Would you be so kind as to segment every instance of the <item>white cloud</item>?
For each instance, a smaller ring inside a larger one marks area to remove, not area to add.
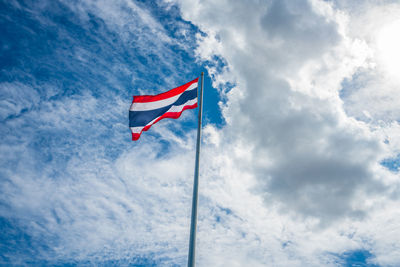
[[[96,153],[91,158],[70,160],[64,173],[55,178],[47,176],[45,172],[39,176],[31,176],[37,172],[33,166],[27,166],[13,175],[8,188],[2,196],[2,200],[13,206],[14,215],[9,215],[27,224],[23,226],[31,234],[44,239],[54,240],[50,251],[43,251],[41,255],[35,256],[49,260],[72,260],[103,261],[113,259],[121,260],[129,258],[133,261],[138,257],[148,257],[153,254],[152,260],[157,261],[168,256],[172,262],[184,262],[186,258],[185,251],[175,249],[186,245],[188,237],[188,215],[190,207],[190,195],[188,184],[192,178],[191,164],[194,160],[192,154],[173,151],[160,157],[162,147],[144,144],[122,155],[115,163],[106,160]],[[30,157],[35,155],[25,155],[23,161],[34,161]]]
[[[365,11],[363,13],[349,8],[350,19],[348,28],[350,35],[365,41],[371,52],[368,58],[368,64],[354,73],[353,77],[349,78],[348,82],[344,87],[343,97],[346,111],[352,116],[356,117],[362,120],[373,120],[369,123],[376,123],[381,120],[388,122],[398,120],[400,116],[397,100],[399,97],[399,92],[400,82],[396,64],[400,59],[396,48],[399,41],[396,31],[400,20],[400,6],[398,3],[382,4],[365,3],[359,8]]]
[[[194,131],[182,136],[165,127],[171,122],[162,121],[137,143],[131,142],[127,119],[131,95],[145,89],[147,93],[158,92],[177,85],[191,69],[187,64],[188,58],[181,49],[192,49],[193,44],[185,40],[177,47],[177,40],[170,37],[158,21],[147,9],[123,1],[110,6],[105,2],[93,2],[65,3],[42,1],[36,5],[6,6],[12,11],[16,9],[23,14],[30,14],[28,21],[9,16],[10,28],[15,27],[22,40],[30,45],[19,48],[22,52],[14,66],[6,69],[10,82],[1,82],[0,116],[4,123],[1,128],[0,185],[0,217],[11,225],[1,236],[10,247],[1,263],[25,264],[29,262],[38,264],[89,263],[97,264],[109,261],[138,264],[142,261],[167,264],[183,264],[186,260],[190,206],[193,153],[186,148],[193,147]],[[195,114],[188,112],[181,117],[180,122],[192,122]],[[167,151],[170,146],[163,138],[169,138],[174,145]],[[159,137],[155,146],[154,134]],[[54,18],[66,19],[61,23]],[[50,34],[54,39],[44,39]],[[175,126],[178,133],[183,131]]]
[[[249,242],[229,254],[233,264],[244,265],[250,258],[261,264],[272,262],[278,266],[287,266],[286,260],[296,259],[298,265],[309,266],[334,265],[337,260],[331,253],[338,255],[348,250],[363,249],[371,250],[377,254],[377,262],[389,265],[399,262],[391,241],[381,243],[387,229],[378,230],[371,242],[379,243],[394,253],[380,262],[379,244],[364,243],[365,232],[356,236],[343,236],[343,232],[355,227],[357,231],[362,228],[376,229],[380,223],[373,219],[379,206],[386,206],[389,194],[397,199],[398,191],[398,176],[386,171],[379,164],[390,148],[384,144],[381,132],[376,125],[354,119],[346,113],[353,106],[339,97],[343,79],[350,78],[361,69],[370,68],[374,49],[363,36],[353,34],[352,14],[321,1],[268,1],[262,2],[180,1],[183,17],[200,27],[208,36],[199,38],[198,56],[204,60],[210,60],[214,55],[221,56],[227,63],[228,67],[220,77],[216,68],[210,67],[216,84],[236,81],[236,86],[226,95],[228,100],[223,112],[228,125],[218,133],[211,131],[210,141],[222,149],[209,153],[215,155],[214,161],[224,162],[218,168],[222,181],[215,182],[208,187],[224,189],[209,198],[221,201],[241,219],[253,223],[266,217],[270,220],[247,228],[246,233],[253,231],[255,235],[272,253],[264,258],[254,258],[250,251],[256,251],[262,245]],[[286,228],[289,235],[290,250],[283,249],[268,236],[283,237],[276,230],[283,220],[288,222]],[[382,106],[382,111],[393,112],[397,101],[394,97],[391,106]],[[397,216],[389,207],[387,217],[396,220]],[[212,252],[207,249],[207,245],[200,245],[200,250],[204,249],[209,258]],[[374,108],[362,99],[357,99],[360,105]],[[277,227],[265,234],[261,234],[266,227]],[[400,229],[390,229],[398,236]],[[252,217],[247,211],[255,209]],[[385,92],[383,97],[389,97],[391,93]],[[230,196],[229,200],[222,201],[226,195]],[[231,228],[238,230],[241,226],[237,225]],[[268,213],[272,208],[276,213]],[[240,241],[226,242],[232,244]]]
[[[35,105],[39,103],[40,97],[36,90],[31,90],[23,84],[19,83],[14,83],[4,82],[0,84],[0,120],[5,120],[10,117],[14,117],[19,115],[23,112],[32,109]]]

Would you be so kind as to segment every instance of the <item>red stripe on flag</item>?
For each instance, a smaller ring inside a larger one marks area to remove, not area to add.
[[[142,102],[140,103],[147,102],[152,102],[169,98],[177,95],[182,93],[183,92],[191,85],[196,82],[198,82],[198,78],[196,78],[196,79],[178,87],[157,95],[145,95],[133,96],[133,100],[132,103],[135,102]]]
[[[132,140],[135,141],[139,139],[142,132],[150,129],[152,125],[161,120],[165,118],[167,118],[178,119],[181,115],[184,110],[197,108],[197,103],[194,103],[196,104],[184,106],[181,112],[167,112],[162,115],[155,121],[152,124],[148,125],[145,126],[140,133],[132,133]]]

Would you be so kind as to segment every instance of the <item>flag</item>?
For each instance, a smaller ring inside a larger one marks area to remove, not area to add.
[[[193,109],[197,107],[197,99],[198,77],[196,79],[178,87],[157,95],[147,95],[133,96],[133,100],[129,112],[129,126],[132,133],[132,140],[138,140],[142,132],[148,130],[154,124],[164,118],[171,118],[175,119],[179,118],[183,111],[187,109]]]

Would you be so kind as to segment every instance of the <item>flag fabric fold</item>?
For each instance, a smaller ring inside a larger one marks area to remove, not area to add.
[[[183,111],[187,109],[193,109],[197,107],[197,99],[198,77],[196,79],[178,87],[157,95],[147,95],[133,96],[133,100],[129,112],[129,126],[132,133],[132,140],[137,141],[140,137],[141,133],[148,130],[154,124],[164,118],[171,118],[175,119],[179,118]]]

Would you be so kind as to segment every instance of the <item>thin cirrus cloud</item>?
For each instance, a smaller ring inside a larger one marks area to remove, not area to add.
[[[155,93],[193,79],[193,75],[204,63],[218,92],[206,87],[205,101],[214,101],[211,97],[219,97],[224,124],[211,114],[205,121],[201,168],[197,260],[198,266],[341,266],[355,262],[393,267],[400,261],[397,242],[400,229],[392,222],[398,219],[398,175],[379,164],[397,155],[400,147],[396,137],[398,126],[394,118],[385,115],[391,108],[382,104],[371,106],[369,113],[374,120],[362,116],[365,103],[362,91],[383,78],[371,74],[374,47],[361,22],[362,17],[354,6],[339,2],[307,1],[237,1],[228,4],[222,1],[189,1],[144,3],[127,1],[40,1],[34,4],[13,1],[2,5],[2,56],[0,117],[2,121],[0,170],[1,184],[1,264],[87,264],[169,266],[186,265],[194,154],[195,114],[187,111],[179,121],[162,121],[143,135],[138,143],[131,143],[126,118],[132,94]],[[373,14],[385,14],[372,1],[367,5]]]
[[[152,14],[152,7],[123,1],[113,3],[84,1],[74,3],[58,1],[41,1],[29,4],[14,1],[2,5],[2,45],[1,98],[0,111],[2,123],[1,132],[1,216],[2,220],[1,253],[1,264],[88,264],[92,263],[138,264],[177,263],[186,261],[185,250],[175,248],[185,247],[188,231],[186,226],[189,210],[188,174],[184,163],[193,156],[186,156],[193,134],[189,132],[189,138],[178,137],[175,132],[183,130],[173,124],[169,129],[167,121],[143,138],[141,146],[131,143],[127,116],[132,93],[154,93],[176,85],[194,78],[192,68],[196,66],[188,51],[195,45],[192,26],[170,13],[170,21],[177,21],[170,27],[164,27]],[[153,146],[156,131],[174,141],[182,151],[166,153],[166,142]],[[194,114],[184,114],[182,120],[189,129],[194,122]],[[170,216],[172,205],[177,212]],[[183,40],[183,31],[189,36]],[[172,174],[179,169],[180,175]]]

